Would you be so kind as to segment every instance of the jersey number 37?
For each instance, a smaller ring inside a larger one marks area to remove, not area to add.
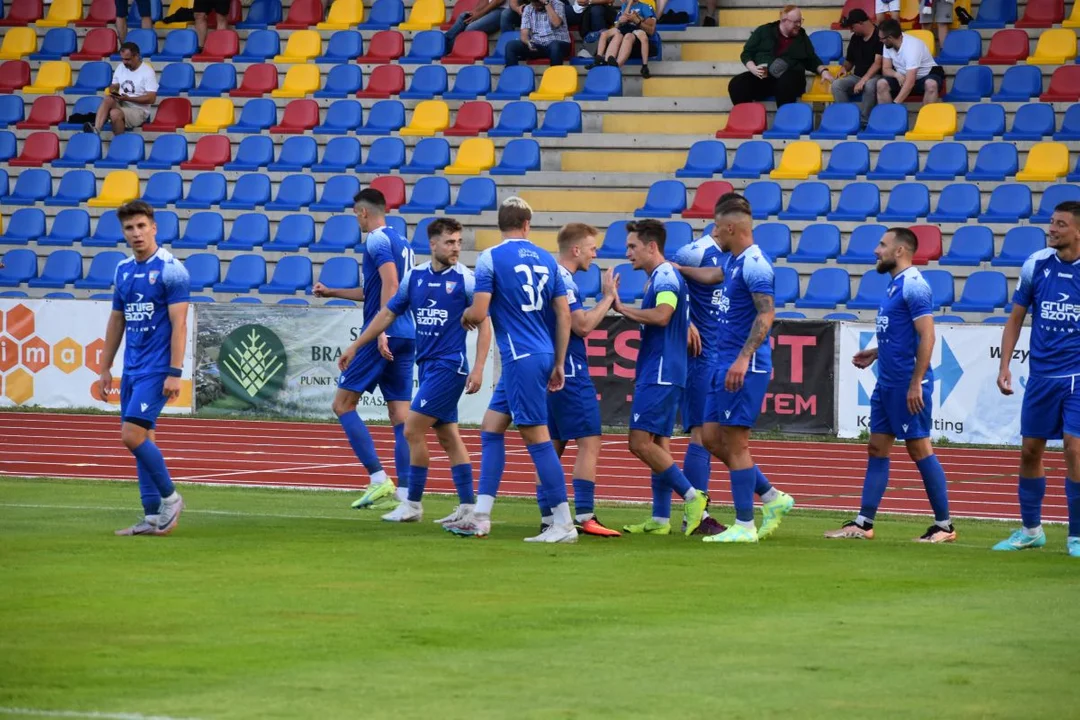
[[[539,265],[528,266],[524,264],[514,266],[514,271],[524,277],[521,287],[526,296],[526,302],[520,305],[523,312],[541,311],[543,307],[543,291],[549,279],[549,268]]]

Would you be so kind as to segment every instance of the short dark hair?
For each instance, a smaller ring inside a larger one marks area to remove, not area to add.
[[[532,218],[532,210],[526,201],[521,198],[514,196],[503,201],[500,205],[498,211],[498,228],[502,232],[523,228],[526,222],[530,222]]]
[[[906,246],[913,255],[918,249],[918,240],[916,235],[909,228],[901,227],[888,228],[887,232],[892,233],[896,241],[901,244]]]
[[[561,252],[571,246],[589,236],[597,236],[599,233],[598,229],[585,223],[569,223],[561,228],[558,233],[557,240],[557,244]]]
[[[427,232],[429,240],[444,235],[451,234],[462,231],[462,224],[453,218],[447,217],[441,217],[436,219],[427,226]]]
[[[133,200],[122,205],[116,211],[117,217],[121,224],[134,217],[141,215],[145,216],[152,221],[154,220],[154,212],[152,207],[147,203],[141,200]]]
[[[369,187],[361,190],[354,196],[354,205],[362,203],[371,207],[381,213],[385,213],[386,207],[386,199],[382,192],[374,188]]]
[[[652,242],[656,243],[660,251],[664,252],[666,241],[666,229],[664,225],[661,221],[653,219],[646,219],[644,220],[632,221],[627,223],[626,228],[627,233],[635,233],[643,241],[647,243]]]
[[[1080,223],[1080,201],[1064,201],[1055,206],[1054,211],[1056,213],[1058,212],[1069,213],[1073,215],[1074,221]]]
[[[878,25],[878,31],[880,36],[887,38],[899,38],[902,34],[901,24],[896,20],[892,18],[887,18]]]
[[[748,200],[740,194],[733,192],[723,194],[719,197],[714,208],[714,216],[722,216],[732,214],[739,214],[752,215],[751,207]]]
[[[130,52],[135,56],[141,56],[141,51],[139,47],[136,43],[132,42],[123,42],[120,47],[120,52],[126,50]]]

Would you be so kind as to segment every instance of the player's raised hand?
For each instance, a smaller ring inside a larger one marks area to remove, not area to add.
[[[482,386],[483,380],[482,374],[483,367],[474,367],[472,371],[468,375],[465,387],[466,394],[474,394],[478,392]]]
[[[564,369],[561,365],[554,368],[549,378],[548,389],[549,392],[556,392],[562,390],[565,384],[565,378]]]
[[[392,362],[395,358],[389,348],[388,339],[387,335],[385,333],[381,333],[378,338],[378,349],[381,355],[388,361]]]
[[[700,334],[696,326],[691,323],[688,330],[688,354],[692,357],[696,357],[700,355],[702,351],[702,343]]]
[[[999,374],[997,380],[997,387],[1002,394],[1008,396],[1014,393],[1012,386],[1012,376],[1010,368],[1004,368]]]
[[[169,402],[176,399],[179,397],[181,385],[180,378],[170,376],[165,379],[163,390],[163,394]]]
[[[864,369],[870,366],[876,361],[878,352],[876,348],[874,349],[866,349],[858,352],[853,356],[852,361],[853,365],[860,369]]]
[[[98,382],[99,391],[102,399],[107,402],[112,388],[113,377],[112,379],[111,369],[105,367],[100,374]]]
[[[602,296],[612,298],[616,297],[617,281],[613,268],[609,268],[603,273],[602,280]]]
[[[356,350],[353,346],[349,346],[338,358],[337,364],[339,371],[343,373],[345,372],[355,356]]]
[[[729,368],[725,378],[725,389],[729,392],[736,392],[743,387],[749,364],[749,356],[740,355],[732,364]]]
[[[909,388],[907,395],[907,404],[908,410],[911,415],[917,415],[924,409],[923,390],[921,383],[917,385],[913,383]]]

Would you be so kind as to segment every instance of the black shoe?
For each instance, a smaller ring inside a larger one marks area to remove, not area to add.
[[[83,124],[83,132],[91,133],[96,134],[100,134],[96,127],[93,123],[88,122]]]
[[[651,71],[647,65],[643,65],[640,73],[643,78],[647,79],[651,77]]]
[[[702,25],[704,27],[717,27],[718,24],[716,19],[710,16],[705,16]]]

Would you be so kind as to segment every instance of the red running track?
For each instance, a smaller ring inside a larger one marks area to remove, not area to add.
[[[157,438],[176,481],[214,484],[241,484],[299,488],[358,489],[368,482],[337,424],[190,419],[166,416],[159,424]],[[133,459],[120,443],[117,418],[108,416],[13,413],[0,413],[0,476],[94,479],[134,479]],[[857,510],[865,464],[865,447],[854,443],[753,441],[754,457],[774,484],[795,496],[801,508]],[[937,451],[949,479],[951,508],[953,516],[1004,519],[1018,518],[1016,495],[1017,451],[941,448]],[[600,461],[597,498],[620,501],[649,501],[649,472],[628,452],[624,435],[606,435]],[[881,511],[928,515],[929,509],[917,470],[902,448],[894,451],[890,486]],[[507,465],[500,494],[531,495],[534,484],[532,463],[518,435],[507,435]],[[1062,454],[1047,454],[1049,484],[1043,516],[1046,521],[1065,521],[1067,514],[1062,485],[1065,472]],[[433,492],[454,492],[445,457],[432,439],[432,465],[428,487]],[[393,436],[388,427],[371,427],[380,457],[392,468]],[[714,463],[712,496],[722,505],[730,502],[727,474],[719,463]],[[478,470],[478,431],[462,431]],[[676,461],[681,462],[688,438],[673,439]],[[569,478],[576,450],[572,446],[564,459]]]

